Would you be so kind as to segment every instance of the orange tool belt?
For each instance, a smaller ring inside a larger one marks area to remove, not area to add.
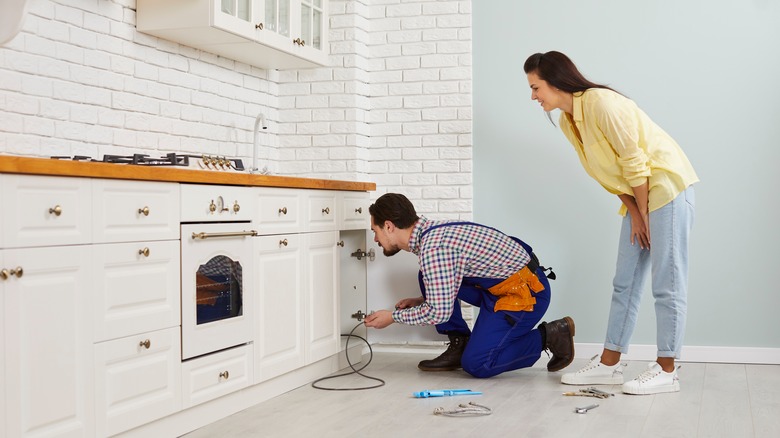
[[[539,280],[535,273],[526,266],[515,273],[500,283],[489,288],[488,291],[499,298],[494,307],[494,311],[504,310],[509,311],[533,311],[533,307],[536,302],[536,299],[531,292],[538,293],[544,290],[544,286]]]

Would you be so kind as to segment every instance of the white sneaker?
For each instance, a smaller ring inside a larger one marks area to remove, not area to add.
[[[562,376],[561,380],[562,384],[579,385],[610,384],[622,384],[624,380],[623,375],[623,367],[620,362],[612,366],[608,366],[600,363],[600,355],[594,355],[586,366],[574,373],[567,373]]]
[[[642,395],[672,392],[676,392],[680,390],[679,382],[677,374],[677,369],[669,373],[665,372],[657,362],[648,363],[648,369],[642,373],[635,379],[623,384],[622,391],[627,394]]]

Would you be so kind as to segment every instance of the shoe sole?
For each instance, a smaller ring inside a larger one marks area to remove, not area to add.
[[[634,395],[649,395],[663,393],[679,392],[680,388],[679,383],[675,382],[674,384],[670,385],[666,385],[658,387],[644,389],[640,388],[635,390],[628,390],[624,389],[621,391],[625,394]]]
[[[418,369],[429,372],[434,371],[432,372],[443,371],[454,371],[460,369],[460,367],[456,368],[433,368],[421,366],[418,365]]]
[[[606,385],[623,384],[625,380],[621,377],[611,377],[597,378],[591,379],[587,381],[576,381],[565,379],[565,375],[561,378],[561,383],[569,385]]]
[[[567,367],[573,362],[575,353],[574,348],[574,342],[573,338],[575,335],[575,326],[574,322],[572,318],[568,316],[563,318],[566,322],[569,329],[571,342],[572,347],[570,356],[570,360],[561,366],[553,368],[548,368],[548,372],[554,372],[559,371]]]

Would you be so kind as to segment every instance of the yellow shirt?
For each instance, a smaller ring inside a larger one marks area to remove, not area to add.
[[[652,211],[666,205],[689,186],[699,180],[691,164],[678,144],[646,115],[634,102],[618,93],[605,89],[593,88],[582,92],[575,93],[573,99],[573,115],[562,112],[559,121],[560,128],[574,146],[587,173],[613,195],[625,194],[633,196],[632,188],[648,182],[648,210]],[[622,204],[620,214],[625,215],[627,208]]]

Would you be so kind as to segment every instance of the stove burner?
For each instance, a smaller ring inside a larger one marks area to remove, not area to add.
[[[53,156],[50,158],[54,159],[63,160],[82,161],[86,161],[93,162],[100,161],[87,156],[85,156],[77,155],[72,157],[70,156]]]
[[[68,156],[51,156],[52,159],[123,164],[128,164],[150,166],[176,166],[198,168],[206,170],[216,170],[223,171],[227,170],[244,171],[245,169],[241,159],[216,156],[202,155],[189,155],[185,154],[181,155],[174,153],[169,153],[164,156],[158,158],[143,154],[133,154],[132,156],[112,155],[104,155],[103,159],[99,160],[86,156],[77,155],[72,157]]]
[[[185,155],[178,155],[174,153],[169,153],[164,157],[158,158],[150,157],[144,154],[135,154],[131,156],[108,155],[104,155],[102,162],[125,164],[145,165],[154,166],[189,166],[189,156]]]

